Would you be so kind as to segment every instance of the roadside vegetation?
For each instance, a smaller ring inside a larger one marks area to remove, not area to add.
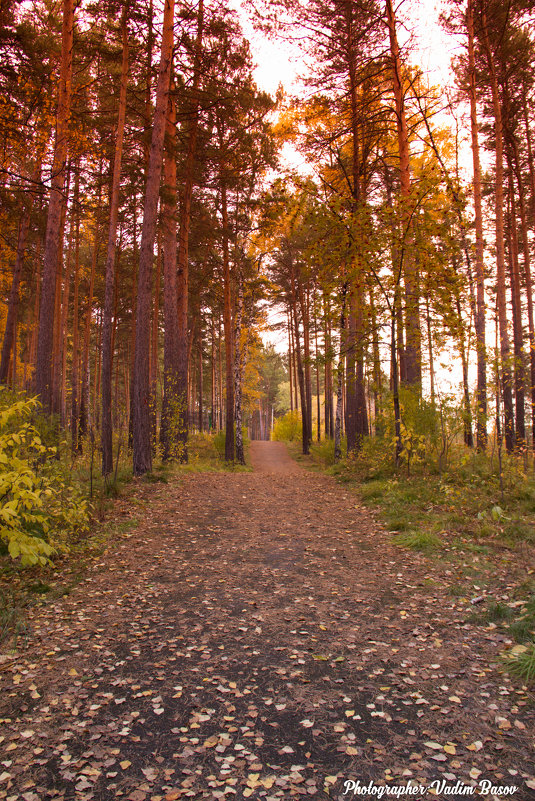
[[[245,470],[249,468],[225,462],[225,432],[192,434],[188,444],[189,458],[186,464],[162,460],[156,451],[152,471],[137,481],[133,480],[128,449],[117,444],[113,475],[103,477],[99,469],[100,449],[91,436],[83,454],[73,454],[70,442],[60,437],[52,419],[39,413],[39,406],[36,400],[23,394],[0,390],[0,641],[13,636],[24,636],[26,610],[32,605],[49,603],[70,592],[81,579],[89,561],[102,553],[108,541],[129,535],[137,526],[140,508],[146,503],[147,485],[156,482],[167,482],[172,475],[200,471]],[[249,442],[244,434],[246,449]]]
[[[452,595],[471,597],[486,584],[485,572],[493,569],[493,559],[498,558],[505,564],[526,562],[526,580],[511,589],[509,602],[496,601],[491,594],[475,598],[474,612],[468,618],[475,623],[500,627],[516,644],[504,655],[504,666],[527,684],[535,681],[535,576],[525,556],[535,544],[535,474],[526,453],[506,454],[495,431],[485,454],[464,445],[462,413],[456,413],[453,401],[436,410],[424,400],[416,407],[405,397],[402,434],[404,445],[396,464],[393,446],[393,420],[386,415],[379,422],[381,435],[364,439],[361,449],[335,461],[333,439],[313,440],[307,457],[298,451],[301,438],[300,417],[295,411],[276,421],[272,438],[287,441],[295,458],[309,468],[326,472],[354,491],[365,505],[373,509],[379,520],[391,534],[395,546],[421,552],[430,558],[457,567],[449,589]]]

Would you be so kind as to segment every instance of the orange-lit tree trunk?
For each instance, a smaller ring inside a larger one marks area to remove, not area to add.
[[[160,179],[161,175],[173,49],[174,0],[165,0],[160,63],[149,162],[145,192],[144,212],[139,259],[138,284],[136,315],[136,336],[134,369],[133,412],[133,470],[135,475],[141,475],[151,470],[152,464],[152,445],[151,440],[149,363],[150,333],[151,292],[153,249],[156,229]]]
[[[180,201],[177,289],[178,326],[177,333],[177,400],[176,407],[178,436],[181,442],[181,462],[187,462],[188,456],[187,446],[188,432],[188,356],[189,350],[188,333],[188,298],[189,274],[188,257],[192,194],[199,122],[199,90],[201,74],[201,54],[204,25],[204,11],[203,0],[199,0],[192,86],[192,98],[189,119],[184,183]]]
[[[56,117],[56,132],[44,252],[39,321],[35,378],[35,390],[47,412],[52,410],[52,357],[55,303],[56,299],[56,276],[59,252],[62,207],[68,146],[68,126],[71,99],[73,34],[74,24],[74,0],[63,0],[62,43],[58,103]]]
[[[476,305],[475,326],[477,359],[476,420],[476,446],[479,451],[484,451],[487,446],[487,392],[486,369],[485,312],[484,255],[481,170],[479,151],[479,132],[477,114],[474,43],[474,31],[473,0],[468,0],[466,15],[466,21],[468,37],[468,56],[471,140],[473,167],[473,182],[474,214],[476,241],[475,261],[476,273]]]
[[[176,429],[178,422],[178,330],[177,307],[177,212],[176,125],[176,108],[172,92],[169,97],[164,162],[164,192],[162,206],[163,238],[164,330],[164,379],[160,436],[164,459],[169,459],[177,452],[175,440],[180,438]]]
[[[515,149],[514,153],[515,161],[515,171],[518,187],[519,207],[521,220],[525,293],[528,320],[530,363],[531,407],[532,431],[535,432],[535,332],[533,288],[526,204],[524,197],[524,184],[520,168],[516,140],[514,140]],[[526,127],[526,139],[528,146],[528,159],[530,176],[532,188],[532,200],[535,215],[535,171],[533,163],[533,156],[531,146],[531,139],[527,117],[526,109],[524,108]],[[532,436],[532,446],[535,451],[535,436]]]
[[[102,327],[102,376],[101,381],[102,403],[102,429],[101,433],[102,455],[102,475],[111,474],[113,467],[112,436],[112,331],[115,288],[116,245],[119,205],[119,195],[126,111],[126,96],[127,92],[129,55],[127,21],[128,5],[124,6],[121,23],[122,47],[122,62],[115,147],[110,205],[110,215],[105,274],[105,294]]]
[[[29,202],[24,208],[19,226],[19,231],[16,256],[10,292],[8,302],[8,309],[0,363],[0,383],[7,383],[8,373],[11,354],[14,347],[14,336],[15,324],[18,312],[19,296],[19,288],[26,246],[26,242],[30,219],[30,214],[31,208]]]
[[[407,384],[419,393],[421,389],[421,340],[417,265],[411,251],[410,210],[409,206],[411,192],[409,140],[405,109],[405,102],[402,75],[402,68],[396,29],[396,18],[391,0],[386,0],[386,18],[389,35],[393,82],[399,158],[399,176],[401,192],[402,222],[403,273],[405,288],[405,329],[406,333],[405,354],[405,379]]]
[[[221,196],[222,232],[223,283],[224,300],[223,321],[225,348],[226,411],[225,420],[225,458],[227,462],[234,461],[235,453],[234,420],[234,360],[232,314],[232,301],[229,246],[229,225],[227,201],[227,190],[224,178],[222,176],[220,188]]]
[[[511,453],[514,448],[514,419],[512,389],[511,352],[508,328],[506,294],[505,259],[504,226],[504,179],[503,156],[503,123],[496,67],[493,50],[488,35],[486,14],[483,8],[482,17],[482,37],[487,63],[490,83],[494,122],[495,148],[495,229],[496,265],[496,298],[500,347],[502,393],[504,413],[504,429],[506,450]]]
[[[97,205],[95,212],[94,235],[88,297],[86,314],[84,324],[84,334],[82,354],[81,382],[78,439],[78,446],[81,450],[83,440],[89,430],[90,410],[90,378],[89,374],[90,356],[89,352],[90,346],[91,325],[93,310],[95,277],[100,245],[100,234],[99,225],[101,210],[102,164],[102,159],[99,167]]]

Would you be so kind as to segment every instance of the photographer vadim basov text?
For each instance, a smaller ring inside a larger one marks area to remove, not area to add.
[[[480,780],[476,787],[458,780],[454,782],[436,779],[426,786],[412,783],[404,785],[391,786],[379,785],[370,780],[366,785],[359,780],[348,779],[344,781],[344,787],[343,792],[344,796],[355,796],[380,799],[385,798],[411,798],[415,801],[425,796],[443,798],[448,796],[485,797],[490,796],[494,797],[507,798],[513,797],[519,789],[517,785],[497,785],[486,779]]]

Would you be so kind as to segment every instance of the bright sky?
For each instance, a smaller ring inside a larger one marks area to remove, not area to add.
[[[456,43],[444,33],[439,24],[439,13],[446,4],[445,0],[404,0],[398,9],[400,23],[398,34],[401,46],[406,40],[402,24],[405,17],[414,27],[418,45],[412,59],[429,75],[431,83],[443,83],[448,80],[450,60],[454,52]],[[299,52],[288,43],[281,40],[271,40],[255,31],[242,7],[240,0],[230,0],[230,5],[238,11],[245,35],[249,40],[256,65],[255,78],[260,88],[274,94],[281,83],[290,93],[298,88],[298,77],[302,64]]]

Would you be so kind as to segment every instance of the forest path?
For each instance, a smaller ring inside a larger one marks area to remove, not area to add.
[[[455,571],[451,563],[400,550],[355,498],[331,478],[288,465],[275,442],[252,445],[254,472],[188,474],[163,485],[139,484],[137,503],[118,501],[117,520],[137,517],[137,527],[113,542],[69,595],[32,613],[27,641],[1,671],[0,799],[38,801],[46,799],[156,801],[182,799],[288,799],[298,796],[343,799],[346,781],[386,782],[400,790],[410,778],[428,788],[439,779],[448,785],[435,798],[465,798],[452,792],[456,781],[475,784],[485,778],[508,788],[518,784],[517,801],[532,800],[534,713],[532,699],[493,667],[504,639],[498,630],[468,622],[470,603],[447,592]]]
[[[287,447],[281,442],[255,440],[250,443],[249,453],[249,457],[252,467],[256,472],[281,473],[291,473],[299,471],[301,469],[294,460],[290,457]]]

